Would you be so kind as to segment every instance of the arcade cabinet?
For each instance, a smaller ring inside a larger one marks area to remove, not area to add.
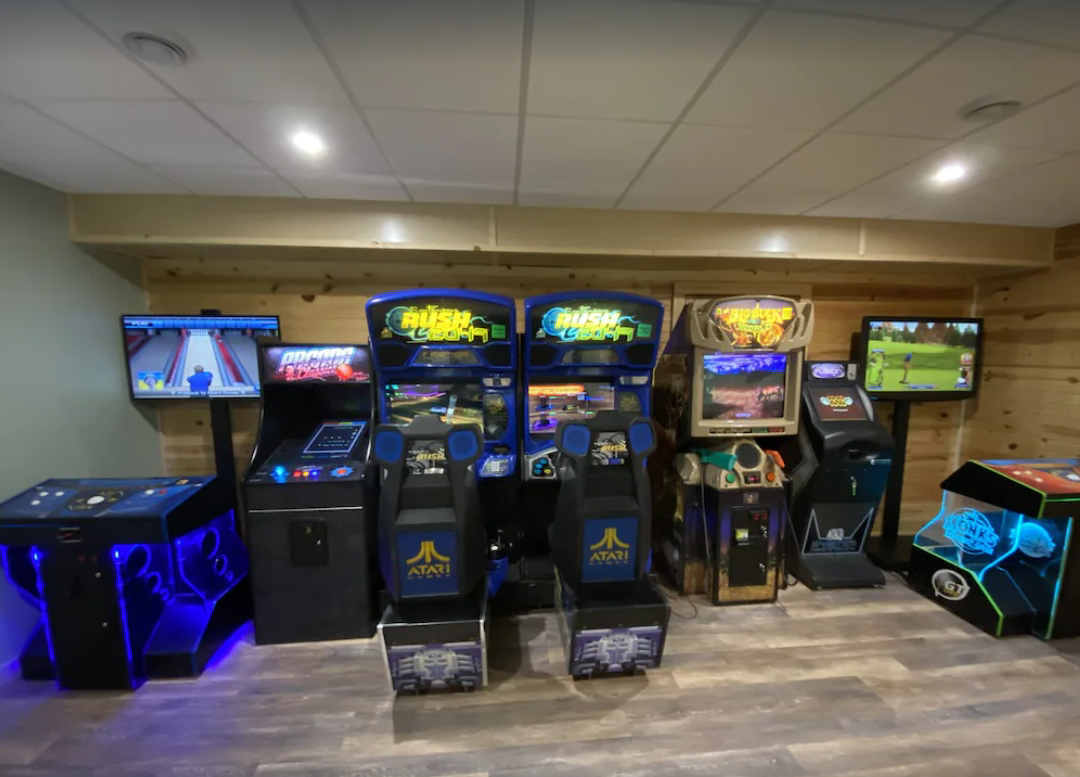
[[[548,530],[556,510],[564,458],[555,445],[555,432],[560,421],[590,420],[599,412],[614,410],[636,417],[650,415],[651,372],[656,360],[663,319],[663,306],[654,299],[623,293],[597,291],[555,293],[530,298],[525,301],[524,364],[524,392],[527,405],[525,424],[521,516],[515,528],[517,564],[510,569],[508,583],[518,582],[517,589],[531,592],[517,609],[554,604]]]
[[[867,554],[880,568],[898,572],[907,571],[914,537],[900,534],[901,505],[911,407],[915,402],[962,401],[976,396],[980,381],[983,320],[976,318],[946,317],[914,317],[890,318],[869,315],[863,319],[860,335],[862,354],[859,364],[859,381],[871,399],[893,401],[892,435],[895,447],[882,513],[881,534],[866,541]]]
[[[41,618],[19,659],[22,677],[29,680],[53,679],[64,689],[97,690],[137,689],[147,678],[198,676],[227,638],[250,618],[247,554],[235,530],[233,487],[210,475],[184,478],[47,480],[0,505],[0,559],[9,578],[40,611]]]
[[[798,438],[801,460],[791,473],[793,542],[788,543],[788,570],[810,589],[884,586],[885,576],[864,554],[864,544],[871,533],[876,512],[886,486],[893,453],[892,438],[877,417],[873,403],[855,380],[856,364],[817,361],[807,363],[802,395],[804,421]]]
[[[651,529],[651,503],[645,460],[655,447],[655,434],[651,420],[613,411],[601,411],[586,420],[560,420],[553,440],[562,460],[557,511],[550,530],[552,555],[557,575],[557,597],[570,674],[576,678],[619,673],[633,673],[660,666],[669,618],[668,604],[647,574]]]
[[[367,637],[374,635],[378,586],[374,568],[375,513],[374,506],[375,473],[368,467],[369,433],[372,411],[370,352],[365,345],[298,345],[264,344],[260,346],[263,393],[260,428],[245,482],[246,536],[251,556],[256,643],[267,644]]]
[[[683,309],[656,370],[655,416],[666,432],[649,464],[654,496],[654,551],[657,565],[683,594],[707,592],[714,604],[775,601],[780,580],[782,538],[788,507],[786,480],[780,456],[761,447],[768,438],[790,437],[798,431],[803,355],[813,331],[813,307],[809,301],[767,296],[692,301]]]
[[[950,611],[995,636],[1030,633],[1045,639],[1080,636],[1080,569],[1080,555],[1072,545],[1080,493],[1080,460],[973,460],[966,463],[942,482],[944,491],[941,512],[915,535],[908,575],[909,584]]]
[[[450,425],[431,414],[420,414],[407,425],[381,424],[374,434],[374,457],[382,469],[379,527],[379,563],[391,600],[378,624],[392,690],[414,692],[441,689],[474,690],[487,684],[487,588],[485,584],[486,544],[474,466],[483,453],[484,440],[479,424]]]
[[[509,519],[518,512],[518,451],[517,342],[515,304],[509,297],[454,289],[429,289],[392,292],[371,297],[366,307],[373,356],[379,379],[376,393],[381,420],[404,425],[420,415],[431,414],[452,425],[479,425],[485,442],[475,466],[482,513],[495,550],[504,555],[499,538],[504,534]],[[497,590],[502,572],[492,574],[492,587]]]

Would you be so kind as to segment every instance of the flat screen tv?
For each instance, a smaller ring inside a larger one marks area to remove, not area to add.
[[[980,379],[983,327],[983,319],[955,317],[890,317],[868,316],[863,319],[861,335],[862,352],[859,362],[859,382],[873,399],[908,401],[933,401],[960,400],[976,396]]]
[[[126,315],[121,318],[129,374],[128,381],[132,397],[139,400],[222,399],[247,399],[260,397],[260,382],[256,344],[259,337],[277,338],[281,332],[277,316],[182,316]]]

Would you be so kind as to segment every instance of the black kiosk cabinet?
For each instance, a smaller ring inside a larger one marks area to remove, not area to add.
[[[475,690],[487,684],[486,545],[474,465],[483,453],[484,438],[479,424],[450,425],[431,414],[420,414],[406,426],[383,424],[375,430],[374,457],[382,469],[378,535],[380,568],[391,599],[378,626],[392,691],[416,692],[439,689]]]
[[[217,650],[250,616],[247,555],[235,528],[232,489],[211,475],[182,478],[47,480],[0,505],[0,557],[9,578],[40,611],[41,617],[19,659],[22,677],[31,680],[54,679],[62,689],[120,690],[137,688],[147,678],[197,676]]]
[[[375,524],[373,504],[374,474],[367,465],[372,408],[370,354],[364,345],[297,345],[260,344],[263,395],[260,429],[245,483],[246,534],[251,556],[256,643],[267,644],[367,637],[374,635],[377,590],[373,570]]]
[[[908,584],[950,611],[995,636],[1031,633],[1044,639],[1080,636],[1080,561],[1073,536],[1080,503],[1080,460],[1038,460],[969,460],[940,484],[944,490],[940,513],[915,535],[908,575]]]
[[[887,486],[894,446],[891,435],[878,419],[872,402],[856,381],[854,363],[808,361],[803,389],[804,422],[798,435],[801,460],[791,473],[794,542],[789,543],[788,570],[810,589],[884,586],[884,575],[866,556],[863,549],[872,530],[875,514]]]
[[[587,420],[563,420],[557,426],[554,441],[562,460],[556,515],[550,529],[552,556],[556,568],[557,598],[570,674],[579,679],[605,674],[633,673],[660,666],[669,622],[669,606],[647,574],[651,533],[651,501],[645,459],[656,447],[655,433],[650,420],[613,411],[601,411]]]

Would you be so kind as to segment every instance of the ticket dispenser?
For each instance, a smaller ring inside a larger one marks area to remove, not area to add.
[[[651,501],[645,459],[657,446],[653,425],[648,419],[606,410],[585,421],[561,421],[555,433],[555,446],[563,457],[556,514],[549,533],[555,566],[569,672],[577,678],[601,674],[634,673],[660,665],[669,617],[667,604],[647,575],[651,529]]]
[[[391,600],[378,627],[385,652],[392,690],[416,692],[444,688],[474,690],[486,683],[486,634],[485,539],[473,465],[482,452],[483,440],[479,425],[449,426],[432,415],[419,415],[406,427],[385,424],[378,427],[374,436],[373,456],[382,469],[379,530],[379,563]]]

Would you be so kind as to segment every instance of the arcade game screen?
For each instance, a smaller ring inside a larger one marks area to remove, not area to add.
[[[257,337],[279,337],[279,322],[276,316],[247,317],[219,316],[149,316],[127,315],[122,317],[131,392],[134,399],[254,398],[260,395],[257,349]]]
[[[825,388],[811,387],[809,391],[817,415],[823,421],[864,421],[869,420],[865,409],[853,388],[844,386]]]
[[[745,354],[715,352],[704,355],[704,386],[702,418],[708,420],[751,420],[783,418],[785,410],[787,353]]]
[[[863,323],[867,349],[865,363],[864,388],[872,394],[892,393],[897,394],[924,392],[954,392],[960,395],[973,392],[978,359],[979,325],[978,321],[868,320]]]
[[[452,384],[386,384],[386,393],[391,423],[407,424],[419,415],[432,414],[450,424],[477,424],[484,427],[484,391],[479,384],[456,383]]]
[[[611,383],[588,382],[541,385],[530,385],[528,401],[528,431],[532,434],[554,434],[559,421],[571,419],[586,419],[594,417],[598,411],[615,410],[615,389]]]

